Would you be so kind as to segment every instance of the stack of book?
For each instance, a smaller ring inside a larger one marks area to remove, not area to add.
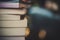
[[[25,31],[27,26],[27,18],[25,16],[23,20],[21,20],[21,15],[25,15],[26,11],[25,9],[24,10],[19,10],[19,9],[11,9],[9,8],[9,9],[4,9],[4,8],[0,9],[0,38],[1,40],[25,40]],[[13,3],[12,5],[10,3],[2,3],[3,4],[3,6],[0,6],[0,7],[5,7],[5,8],[11,7],[12,8],[16,7],[17,8],[18,6],[15,6],[18,5],[18,3],[16,5]],[[9,6],[8,5],[9,4]],[[12,6],[12,5],[14,5]],[[1,5],[1,4],[0,4]],[[10,6],[11,5],[11,6]]]

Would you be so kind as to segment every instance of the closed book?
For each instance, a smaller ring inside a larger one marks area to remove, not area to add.
[[[0,2],[0,8],[19,8],[19,3],[9,2]]]
[[[1,30],[1,35],[0,36],[25,36],[25,29],[27,28],[0,28],[1,29],[0,32]]]
[[[20,9],[0,9],[0,14],[6,14],[4,15],[9,14],[17,14],[22,15],[26,14],[26,9],[18,10]]]
[[[27,20],[25,19],[26,20],[16,21],[0,21],[0,27],[27,27]]]
[[[1,40],[25,40],[25,37],[0,37]]]
[[[19,21],[20,19],[20,15],[0,15],[0,20],[12,21]]]

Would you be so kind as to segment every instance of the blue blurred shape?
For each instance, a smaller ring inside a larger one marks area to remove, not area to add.
[[[51,17],[53,16],[53,13],[50,11],[46,9],[38,7],[31,7],[29,11],[29,14],[33,15],[34,14],[41,15],[39,16]]]

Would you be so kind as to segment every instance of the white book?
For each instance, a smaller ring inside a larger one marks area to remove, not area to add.
[[[21,10],[17,9],[0,9],[0,14],[15,14],[24,15],[26,13],[26,9]]]
[[[0,7],[5,8],[19,8],[19,3],[7,2],[1,2],[0,5]]]
[[[25,36],[25,32],[26,28],[0,28],[1,30],[0,29],[1,33],[1,36]]]
[[[0,15],[0,20],[5,20],[9,21],[7,20],[15,21],[19,21],[20,20],[20,16],[18,15]]]
[[[25,40],[25,37],[0,37],[0,39],[5,40]]]
[[[0,21],[0,27],[27,27],[27,20],[25,19],[26,20],[16,21]]]

